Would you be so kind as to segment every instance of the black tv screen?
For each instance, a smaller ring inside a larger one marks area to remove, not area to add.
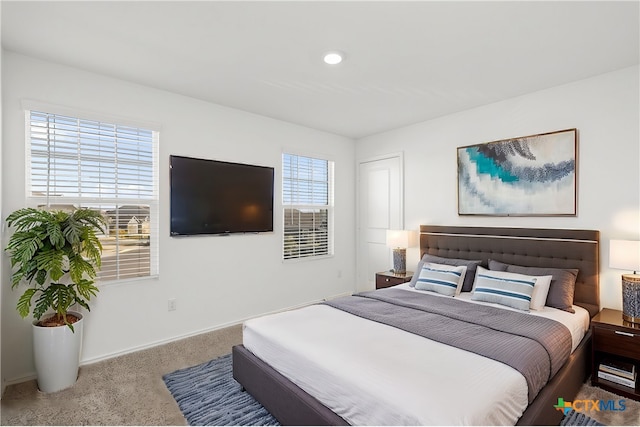
[[[181,235],[215,234],[273,232],[274,168],[268,167],[170,155],[170,215],[171,219],[170,232],[172,236]]]

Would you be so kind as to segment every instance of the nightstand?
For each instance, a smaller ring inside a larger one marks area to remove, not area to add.
[[[413,274],[413,272],[408,271],[403,274],[396,274],[391,271],[385,271],[376,273],[376,289],[379,289],[393,286],[411,281]]]
[[[621,311],[605,308],[592,319],[592,367],[591,371],[592,385],[597,386],[614,393],[640,401],[640,373],[636,379],[635,388],[626,387],[598,377],[599,366],[603,359],[607,359],[635,364],[636,371],[640,371],[640,325],[631,323],[623,320]]]

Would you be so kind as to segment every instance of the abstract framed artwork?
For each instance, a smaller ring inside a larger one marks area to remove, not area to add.
[[[568,129],[554,132],[502,140],[457,148],[458,178],[458,215],[518,216],[576,216],[577,129]]]

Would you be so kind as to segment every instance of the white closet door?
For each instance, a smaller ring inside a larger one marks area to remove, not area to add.
[[[392,269],[391,256],[391,250],[386,247],[386,229],[404,229],[403,202],[403,159],[401,153],[360,162],[359,167],[358,196],[358,264],[357,290],[362,291],[375,289],[375,272]]]

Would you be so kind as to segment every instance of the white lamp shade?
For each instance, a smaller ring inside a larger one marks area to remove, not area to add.
[[[610,240],[609,267],[614,269],[631,270],[636,271],[640,270],[640,241],[622,240]]]
[[[386,245],[391,248],[406,248],[410,246],[410,232],[406,230],[386,230]]]

